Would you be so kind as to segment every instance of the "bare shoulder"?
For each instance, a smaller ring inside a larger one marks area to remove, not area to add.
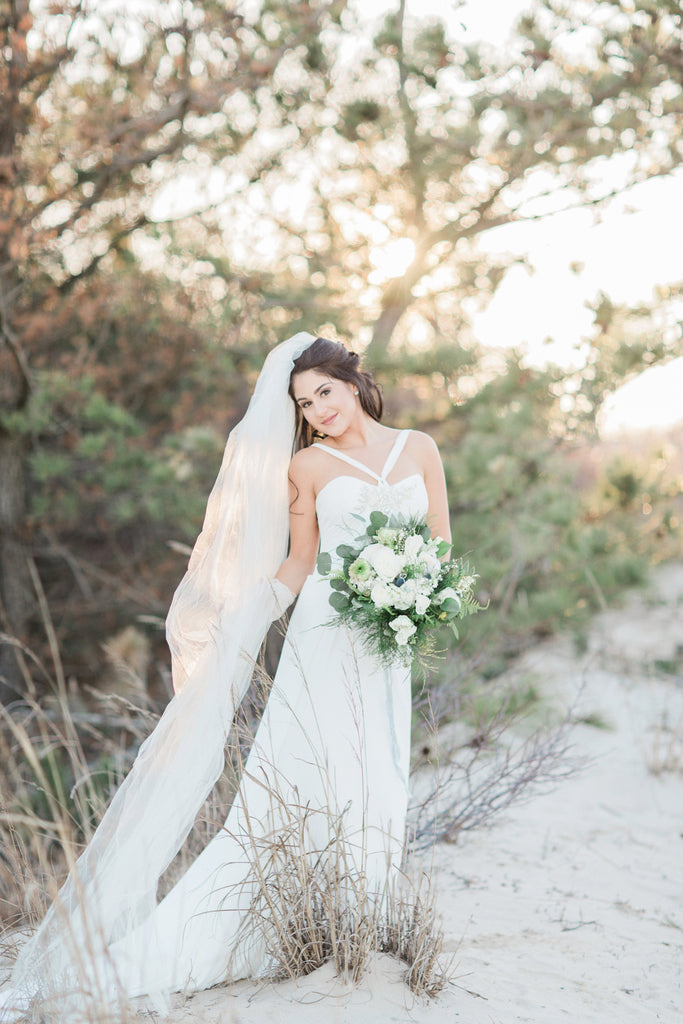
[[[437,446],[433,438],[428,434],[424,432],[416,430],[411,430],[408,439],[407,445],[412,456],[426,466],[441,462],[440,454]]]
[[[298,450],[294,455],[291,460],[289,468],[289,473],[290,477],[302,482],[308,482],[312,480],[321,461],[321,453],[312,447],[309,447]]]

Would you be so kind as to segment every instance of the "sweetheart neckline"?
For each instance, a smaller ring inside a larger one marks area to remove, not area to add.
[[[327,487],[334,482],[341,479],[348,479],[355,480],[366,486],[378,488],[382,485],[390,487],[396,487],[416,477],[420,479],[424,485],[424,478],[420,472],[415,472],[399,480],[391,483],[385,480],[380,480],[376,482],[363,480],[359,477],[349,474],[339,474],[331,478],[318,492],[315,498],[316,503]]]

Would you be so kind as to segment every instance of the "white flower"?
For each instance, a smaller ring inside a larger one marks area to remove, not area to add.
[[[426,613],[429,607],[430,603],[430,598],[422,594],[418,594],[415,599],[415,610],[417,614],[422,614]]]
[[[394,542],[399,532],[397,529],[384,526],[379,529],[376,534],[376,539],[379,544],[389,547],[393,547]]]
[[[393,580],[401,571],[404,566],[404,560],[402,556],[394,552],[390,549],[380,544],[372,544],[365,548],[362,553],[362,557],[367,560],[380,578],[386,582]]]
[[[393,607],[394,595],[394,588],[389,587],[388,585],[380,580],[377,580],[372,586],[370,593],[370,597],[375,606],[379,608],[384,607],[388,608]]]
[[[393,602],[393,607],[399,610],[405,610],[412,607],[415,601],[417,594],[417,588],[416,583],[413,579],[408,579],[400,586],[394,585],[390,588],[394,593]]]
[[[396,642],[398,646],[406,646],[411,636],[417,631],[417,627],[407,615],[399,615],[389,623],[390,627],[396,632]]]
[[[441,565],[440,560],[432,554],[422,554],[419,564],[422,570],[431,577],[437,577],[440,571]]]
[[[418,557],[423,551],[425,544],[423,537],[420,535],[412,535],[406,538],[404,549],[406,560],[411,563],[414,563],[418,561]]]
[[[457,592],[451,587],[445,587],[443,590],[436,594],[434,599],[436,603],[440,605],[449,599],[456,601],[459,608],[461,604],[461,599]]]

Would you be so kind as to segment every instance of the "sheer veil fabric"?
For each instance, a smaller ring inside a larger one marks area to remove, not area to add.
[[[172,654],[174,695],[153,732],[142,745],[130,771],[37,931],[21,948],[11,979],[11,988],[0,996],[0,1018],[12,1019],[8,1008],[26,1006],[34,998],[60,997],[63,992],[83,992],[85,974],[92,991],[111,991],[116,979],[107,975],[107,948],[142,922],[155,908],[158,881],[187,836],[196,815],[223,770],[225,738],[250,681],[254,662],[270,622],[281,614],[295,596],[272,577],[286,555],[288,535],[288,466],[293,452],[295,411],[287,389],[294,360],[316,339],[301,332],[273,349],[266,359],[247,412],[228,438],[220,471],[209,499],[203,528],[192,553],[186,573],[175,593],[167,620],[167,639]]]

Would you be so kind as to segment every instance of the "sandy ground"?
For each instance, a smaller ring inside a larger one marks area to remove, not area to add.
[[[402,980],[403,967],[391,958],[379,955],[356,987],[335,976],[331,964],[296,982],[244,982],[174,999],[169,1024],[379,1024],[414,1021],[418,1024],[563,1024],[681,1024],[683,1016],[683,563],[662,566],[654,575],[651,591],[632,594],[621,608],[607,610],[592,621],[585,651],[579,654],[570,638],[558,638],[532,649],[511,668],[509,675],[532,681],[559,713],[571,705],[574,715],[603,725],[579,724],[573,727],[573,755],[583,767],[548,791],[510,809],[488,829],[465,834],[457,844],[436,847],[436,884],[448,951],[456,960],[453,981],[435,1001],[416,1000]],[[148,1021],[157,1017],[142,1011],[135,1019]]]
[[[573,755],[587,759],[583,768],[548,792],[512,809],[490,829],[465,835],[457,845],[437,847],[439,906],[443,914],[447,949],[456,955],[455,981],[433,1002],[416,1001],[401,980],[402,967],[389,957],[377,957],[361,983],[354,987],[335,977],[330,965],[297,982],[241,983],[176,1000],[170,1019],[175,1024],[228,1024],[251,1021],[267,1024],[376,1024],[398,1021],[476,1024],[561,1024],[564,1020],[586,1024],[678,1024],[683,1018],[683,742],[670,729],[683,738],[683,564],[661,567],[649,593],[634,595],[622,609],[606,611],[593,621],[586,651],[578,655],[569,639],[556,639],[529,652],[512,670],[531,677],[556,703],[575,703],[578,716],[598,716],[608,726],[576,725]]]

